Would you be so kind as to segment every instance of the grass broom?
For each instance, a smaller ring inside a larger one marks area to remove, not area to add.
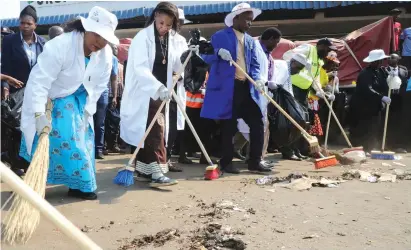
[[[135,167],[133,163],[134,162],[139,151],[142,147],[145,140],[157,120],[167,101],[163,101],[149,125],[143,137],[139,142],[138,146],[129,160],[126,166],[125,166],[119,170],[116,176],[113,180],[113,183],[126,187],[134,184],[134,175]],[[192,55],[191,49],[188,55],[184,62],[180,71],[173,79],[173,83],[170,92],[171,94],[178,81],[178,80],[184,71]]]
[[[301,125],[296,122],[284,109],[269,96],[263,91],[259,92],[272,103],[297,129],[299,129],[305,139],[309,143],[310,151],[319,154],[321,158],[315,160],[315,168],[321,168],[331,166],[338,164],[338,162],[334,156],[325,157],[322,155],[318,140],[315,136],[312,136],[301,127]],[[250,82],[255,86],[257,86],[256,82],[252,78],[235,62],[231,59],[230,63],[243,73]]]
[[[11,245],[18,243],[24,244],[29,240],[39,224],[40,218],[40,212],[36,209],[25,199],[21,195],[16,195],[11,205],[10,210],[4,220],[3,236],[3,240]],[[51,128],[45,127],[40,135],[36,149],[27,172],[24,178],[24,182],[44,199],[45,194],[46,184],[49,165],[49,135]],[[46,114],[49,120],[51,120],[51,116],[52,104],[50,98],[47,103]]]
[[[34,209],[40,211],[42,215],[48,219],[63,233],[77,243],[78,247],[74,249],[97,250],[101,250],[101,248],[97,245],[74,225],[55,208],[51,205],[32,189],[22,180],[9,169],[2,163],[0,161],[0,174],[1,180],[11,187],[14,193],[18,194],[18,196],[25,197],[23,198],[33,205]]]

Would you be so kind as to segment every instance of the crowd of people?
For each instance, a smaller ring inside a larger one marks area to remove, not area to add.
[[[251,7],[248,3],[238,4],[225,18],[225,28],[216,32],[211,38],[211,42],[195,33],[188,42],[179,32],[186,21],[183,10],[168,2],[160,2],[148,19],[144,29],[140,30],[133,39],[123,66],[117,58],[119,39],[114,35],[118,22],[116,16],[101,7],[92,8],[87,18],[76,18],[60,26],[52,26],[49,31],[49,41],[36,34],[37,17],[36,10],[30,5],[21,11],[19,33],[2,27],[1,73],[2,87],[2,144],[6,145],[7,154],[2,154],[2,161],[7,158],[16,174],[22,175],[22,169],[26,169],[36,149],[38,137],[46,127],[50,127],[50,162],[47,180],[49,184],[63,184],[68,186],[70,196],[86,199],[96,199],[95,159],[102,159],[110,153],[123,154],[129,149],[133,152],[144,137],[144,145],[138,153],[134,163],[138,180],[150,182],[150,186],[157,187],[177,184],[177,181],[166,176],[167,171],[180,172],[184,170],[171,162],[172,155],[178,155],[178,163],[193,164],[192,157],[198,157],[200,164],[207,164],[206,155],[197,156],[198,148],[191,131],[187,125],[183,113],[187,113],[207,151],[217,159],[221,171],[238,175],[239,169],[233,162],[234,157],[246,161],[250,172],[270,173],[275,165],[264,157],[277,149],[285,160],[302,161],[311,155],[302,136],[262,94],[266,92],[312,135],[323,137],[329,111],[323,100],[335,101],[342,94],[339,87],[338,72],[340,64],[335,47],[329,38],[319,39],[316,44],[303,44],[284,53],[279,59],[272,56],[283,35],[277,28],[268,28],[256,40],[247,33],[255,19],[263,11]],[[355,145],[363,145],[366,152],[378,147],[383,111],[388,104],[392,105],[388,143],[390,148],[405,152],[410,145],[410,121],[404,119],[410,105],[411,88],[407,68],[400,65],[400,52],[409,61],[411,34],[408,29],[398,33],[399,39],[395,53],[389,56],[381,49],[372,50],[364,61],[369,64],[359,75],[353,96],[349,100],[349,123],[350,135]],[[388,75],[397,76],[402,80],[401,88],[388,97]],[[144,134],[163,102],[167,102],[145,139]],[[51,122],[46,115],[46,102],[53,102]],[[182,66],[190,51],[192,56],[180,77]],[[183,103],[182,109],[177,106],[178,100]],[[389,58],[387,67],[382,63]]]

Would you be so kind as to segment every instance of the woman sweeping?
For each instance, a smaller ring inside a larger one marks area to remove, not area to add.
[[[137,33],[130,46],[125,81],[125,86],[120,113],[121,117],[121,138],[130,145],[137,146],[142,138],[148,126],[154,117],[162,102],[170,99],[169,91],[173,83],[173,73],[179,71],[181,66],[180,56],[177,52],[177,42],[174,36],[178,27],[179,18],[177,6],[168,2],[161,2],[156,6],[147,22],[146,27]],[[163,175],[168,172],[165,145],[168,133],[168,103],[159,118],[144,141],[144,147],[138,152],[136,162],[136,170],[141,180],[151,180],[150,186],[155,187],[173,185],[178,182]]]
[[[90,124],[92,117],[96,110],[96,103],[101,94],[106,88],[110,75],[112,60],[112,53],[108,43],[118,44],[118,40],[114,33],[118,22],[115,16],[101,7],[93,7],[87,19],[81,18],[68,22],[65,27],[65,33],[48,42],[45,47],[30,75],[25,92],[22,111],[21,128],[24,136],[22,140],[20,155],[28,161],[30,161],[36,149],[39,134],[46,127],[51,127],[50,140],[50,162],[47,180],[47,184],[63,184],[69,187],[69,196],[91,200],[98,198],[94,192],[97,188],[95,174],[94,133]],[[49,97],[52,101],[53,106],[51,124],[45,114],[45,106]]]

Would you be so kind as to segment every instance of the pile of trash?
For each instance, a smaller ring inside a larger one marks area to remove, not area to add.
[[[228,226],[223,226],[218,223],[210,223],[203,227],[198,229],[192,232],[193,234],[190,238],[190,243],[189,250],[214,250],[221,249],[242,250],[246,249],[247,244],[237,236],[240,235],[244,235],[244,232],[232,230],[232,228]]]
[[[265,176],[256,180],[256,185],[268,185],[276,187],[280,187],[298,191],[308,190],[314,187],[323,187],[334,188],[338,187],[342,183],[346,181],[338,179],[333,180],[322,177],[318,178],[309,177],[304,174],[296,174],[291,174],[286,177]]]
[[[361,181],[373,183],[380,182],[396,182],[398,178],[398,180],[411,180],[411,172],[400,169],[394,169],[393,173],[383,173],[376,171],[371,172],[355,169],[351,170],[348,170],[342,174],[342,178],[345,180],[359,179]]]
[[[155,247],[160,247],[166,244],[166,242],[173,240],[180,237],[180,231],[176,229],[166,229],[159,232],[154,235],[143,235],[134,239],[118,248],[120,250],[136,249],[150,245],[154,246]]]

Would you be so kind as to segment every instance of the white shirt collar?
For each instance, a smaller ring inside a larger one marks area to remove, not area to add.
[[[35,32],[33,34],[35,39],[34,42],[35,43],[37,43],[37,36]],[[22,42],[25,42],[25,39],[24,41],[21,31],[20,33],[20,37]]]

